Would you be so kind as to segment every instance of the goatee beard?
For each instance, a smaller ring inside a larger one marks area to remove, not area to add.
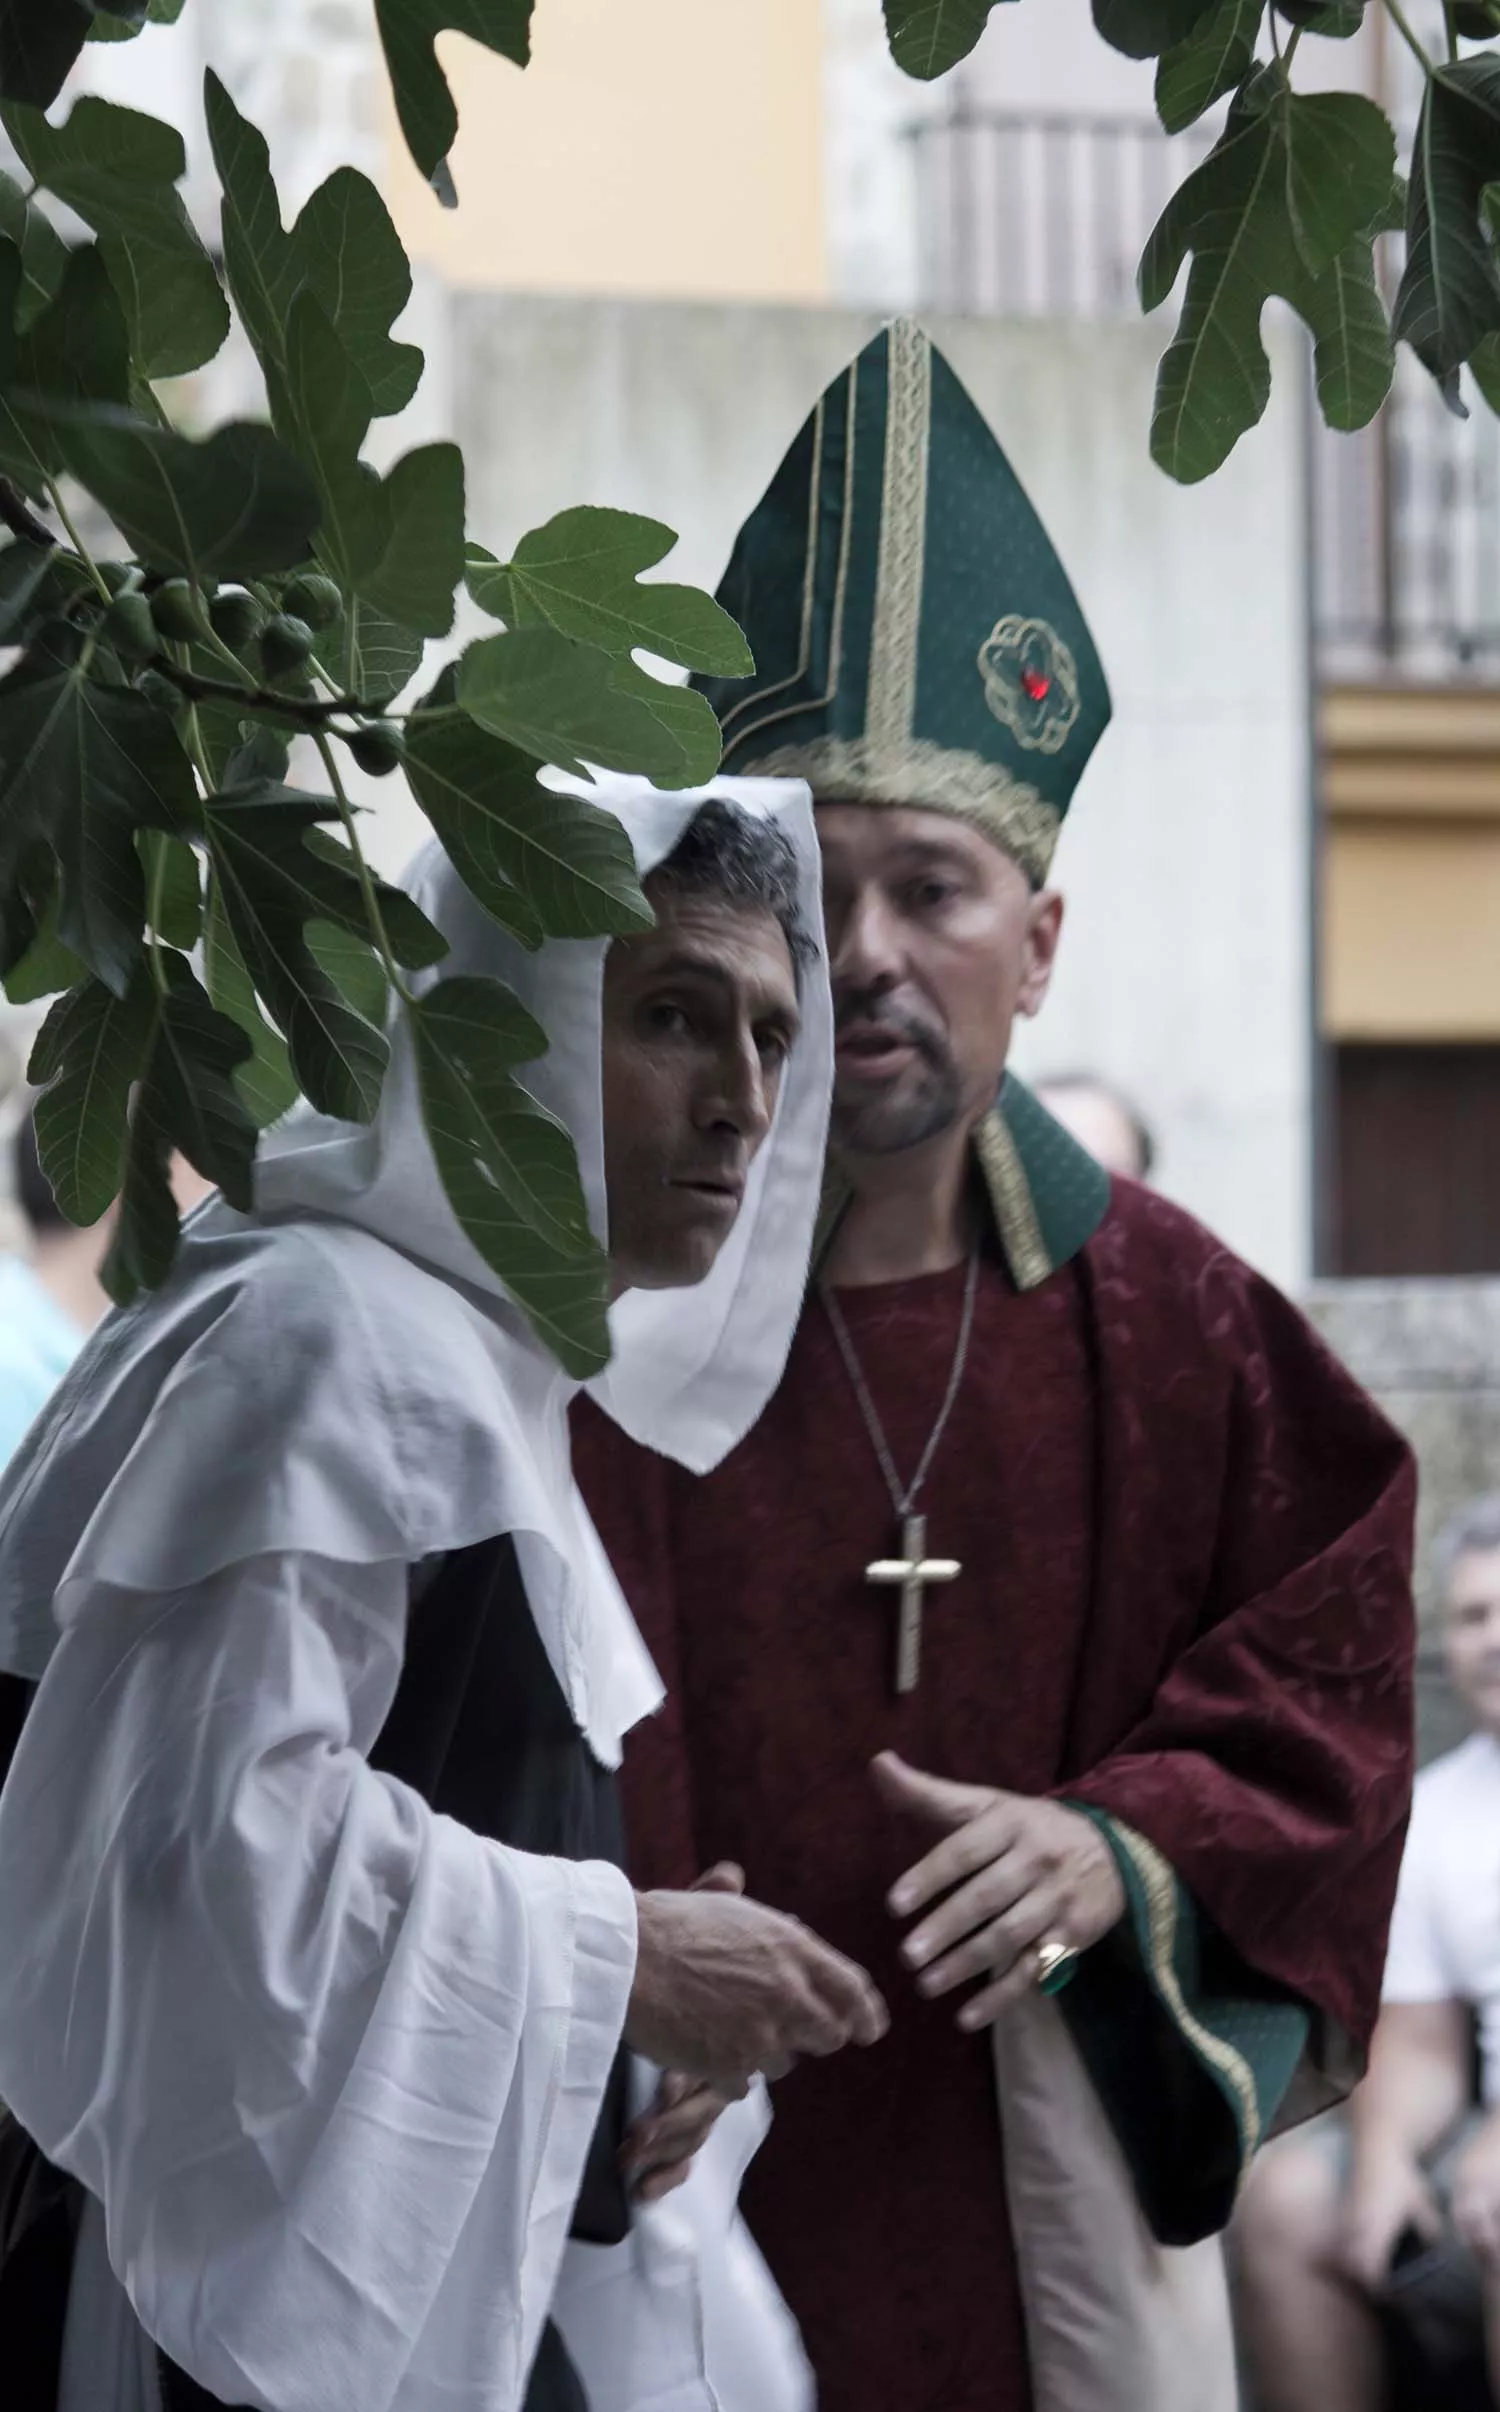
[[[956,1067],[926,1059],[922,1078],[902,1094],[881,1098],[863,1097],[840,1102],[836,1083],[831,1120],[831,1137],[836,1148],[857,1155],[888,1155],[914,1148],[952,1128],[962,1116],[962,1093]]]
[[[895,1001],[871,990],[845,992],[836,1005],[836,1034],[852,1023],[885,1029],[914,1048],[917,1060],[894,1093],[874,1096],[856,1091],[841,1097],[836,1073],[831,1118],[831,1135],[834,1145],[852,1154],[883,1155],[906,1151],[942,1134],[960,1118],[963,1108],[962,1080],[942,1032]]]

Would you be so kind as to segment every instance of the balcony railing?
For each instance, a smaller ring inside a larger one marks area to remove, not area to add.
[[[1313,426],[1311,499],[1316,633],[1321,667],[1327,675],[1500,678],[1500,424],[1476,396],[1469,420],[1454,417],[1416,361],[1403,352],[1391,400],[1373,427],[1348,437]],[[1170,140],[1153,120],[1019,115],[964,105],[912,128],[923,302],[934,308],[1018,317],[1100,321],[1137,314],[1136,269],[1147,239],[1169,195],[1216,138],[1213,126]]]
[[[1141,250],[1175,184],[1214,139],[1189,136],[1173,147],[1154,120],[1014,114],[959,104],[949,115],[920,122],[909,131],[915,159],[920,266],[924,300],[933,308],[1007,316],[1098,319],[1133,315],[1138,308],[1135,280]]]
[[[1312,488],[1316,618],[1321,663],[1327,675],[1359,677],[1372,662],[1418,678],[1500,678],[1500,425],[1476,393],[1467,421],[1453,415],[1416,359],[1402,351],[1391,399],[1373,426],[1350,437],[1315,429]]]

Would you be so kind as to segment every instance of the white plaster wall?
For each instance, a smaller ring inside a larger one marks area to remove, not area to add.
[[[378,180],[384,171],[383,68],[370,0],[204,0],[194,0],[174,26],[148,27],[130,44],[87,44],[69,82],[69,91],[91,91],[172,122],[183,133],[189,153],[187,195],[196,219],[210,233],[218,226],[218,189],[207,140],[202,101],[203,73],[212,64],[243,109],[267,136],[286,217],[290,220],[317,184],[340,164],[353,164]]]
[[[1146,447],[1156,334],[1136,324],[1082,329],[968,320],[932,326],[1004,441],[1056,537],[1087,608],[1112,680],[1117,716],[1086,776],[1058,862],[1071,913],[1056,993],[1017,1053],[1023,1070],[1099,1069],[1128,1085],[1160,1135],[1162,1185],[1286,1286],[1304,1280],[1309,1258],[1308,741],[1298,375],[1280,358],[1271,413],[1214,481],[1184,492],[1150,467]],[[451,354],[455,423],[469,465],[472,527],[496,548],[566,503],[600,501],[653,513],[684,533],[665,573],[714,582],[738,527],[820,389],[875,327],[860,313],[465,297],[456,300]],[[392,852],[408,832],[382,807]]]

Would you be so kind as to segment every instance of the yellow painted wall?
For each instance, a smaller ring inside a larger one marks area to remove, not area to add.
[[[1500,695],[1482,690],[1403,690],[1337,690],[1323,698],[1321,713],[1324,812],[1323,1027],[1333,1039],[1426,1042],[1500,1040]]]
[[[406,159],[391,119],[387,194],[407,250],[458,285],[693,298],[821,300],[828,286],[823,187],[823,31],[818,0],[545,0],[534,18],[534,58],[523,73],[457,35],[442,36],[438,47],[459,103],[461,126],[452,161],[461,207],[441,210]]]
[[[1324,1028],[1334,1039],[1426,1042],[1500,1040],[1500,823],[1448,821],[1386,825],[1371,821],[1333,826],[1325,860],[1324,959]]]

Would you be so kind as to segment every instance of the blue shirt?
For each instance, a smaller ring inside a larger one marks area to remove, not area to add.
[[[79,1350],[86,1336],[53,1300],[28,1262],[17,1255],[0,1256],[0,1467],[10,1458]]]

